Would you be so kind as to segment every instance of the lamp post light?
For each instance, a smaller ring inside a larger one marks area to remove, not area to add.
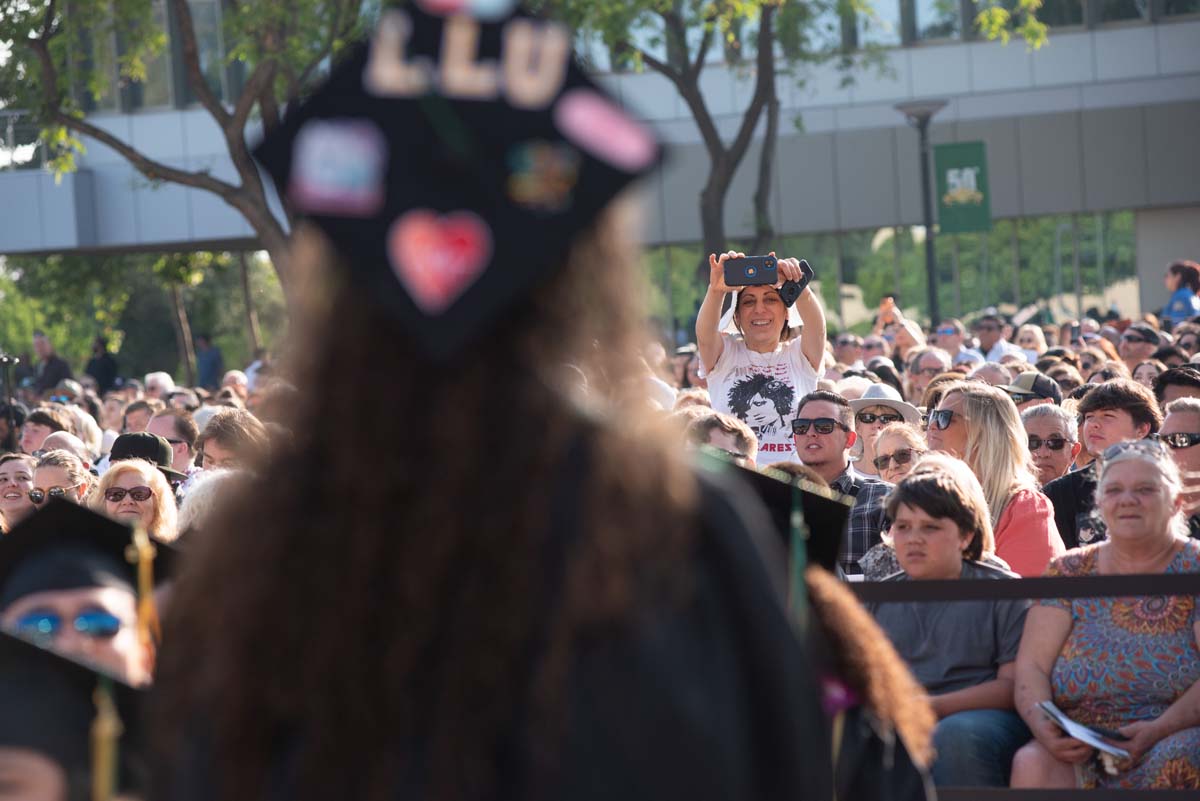
[[[935,326],[941,321],[938,299],[932,202],[932,191],[930,183],[930,154],[928,138],[928,127],[930,119],[948,103],[943,100],[925,100],[898,104],[893,107],[905,116],[908,123],[917,129],[919,134],[920,162],[923,210],[923,221],[925,229],[925,255],[929,309],[931,320],[931,325]]]

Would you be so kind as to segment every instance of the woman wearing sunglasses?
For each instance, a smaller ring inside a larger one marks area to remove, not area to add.
[[[916,425],[920,419],[920,414],[916,407],[902,400],[900,394],[886,384],[871,384],[860,399],[851,400],[850,404],[854,414],[854,429],[862,446],[862,456],[854,462],[854,469],[867,476],[890,481],[882,476],[875,463],[877,452],[877,437],[881,430],[891,424],[903,422]]]
[[[128,525],[141,524],[154,539],[165,542],[175,541],[177,534],[177,509],[171,487],[157,466],[139,458],[117,462],[104,473],[90,502],[92,508],[113,519]]]
[[[62,449],[48,451],[40,457],[34,470],[33,487],[28,493],[29,500],[36,506],[41,507],[50,499],[62,498],[73,503],[81,504],[86,503],[94,478],[76,455]]]
[[[975,382],[963,382],[948,386],[937,408],[929,413],[926,440],[931,450],[946,452],[966,462],[983,486],[995,535],[996,555],[1022,576],[1040,576],[1052,558],[1066,552],[1055,523],[1053,506],[1041,491],[1026,444],[1027,437],[1014,402],[1003,390]]]

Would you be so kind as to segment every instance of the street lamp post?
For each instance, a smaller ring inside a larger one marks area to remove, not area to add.
[[[930,155],[928,139],[928,127],[930,119],[947,104],[945,100],[927,100],[897,104],[894,108],[905,116],[909,124],[917,128],[919,135],[920,162],[923,209],[923,222],[925,229],[925,255],[929,309],[932,325],[936,326],[940,321],[935,253],[935,238],[933,228],[932,192],[930,181]]]

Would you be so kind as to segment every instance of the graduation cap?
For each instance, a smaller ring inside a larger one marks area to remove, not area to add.
[[[585,75],[571,53],[571,33],[566,26],[514,10],[515,0],[422,0],[383,11],[372,41],[356,46],[312,96],[290,108],[285,120],[253,152],[291,208],[323,230],[343,256],[350,277],[367,298],[395,317],[430,358],[443,360],[461,350],[563,264],[571,242],[623,188],[658,165],[662,151],[655,137]]]
[[[738,467],[738,475],[747,482],[767,507],[778,534],[785,547],[792,549],[794,536],[804,543],[805,563],[817,565],[834,572],[845,540],[845,532],[854,500],[822,486],[789,475],[780,471],[761,472]]]
[[[139,637],[148,645],[158,633],[158,618],[153,599],[154,585],[171,575],[176,556],[173,548],[150,539],[143,529],[133,529],[65,500],[54,499],[0,539],[0,611],[17,600],[33,593],[93,587],[116,587],[126,589],[138,598],[137,612]]]
[[[67,798],[106,801],[118,793],[139,793],[144,788],[146,775],[140,755],[142,738],[141,709],[144,694],[101,670],[11,634],[0,633],[0,749],[17,749],[35,752],[61,768],[67,787]],[[29,758],[18,755],[7,766],[18,777],[22,776],[21,759]]]

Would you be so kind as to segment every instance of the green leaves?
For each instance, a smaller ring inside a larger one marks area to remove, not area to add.
[[[1024,39],[1029,50],[1037,50],[1047,42],[1048,26],[1037,18],[1037,12],[1042,8],[1043,0],[975,0],[980,9],[975,19],[975,24],[982,35],[990,40],[998,40],[1007,45],[1013,33]]]

